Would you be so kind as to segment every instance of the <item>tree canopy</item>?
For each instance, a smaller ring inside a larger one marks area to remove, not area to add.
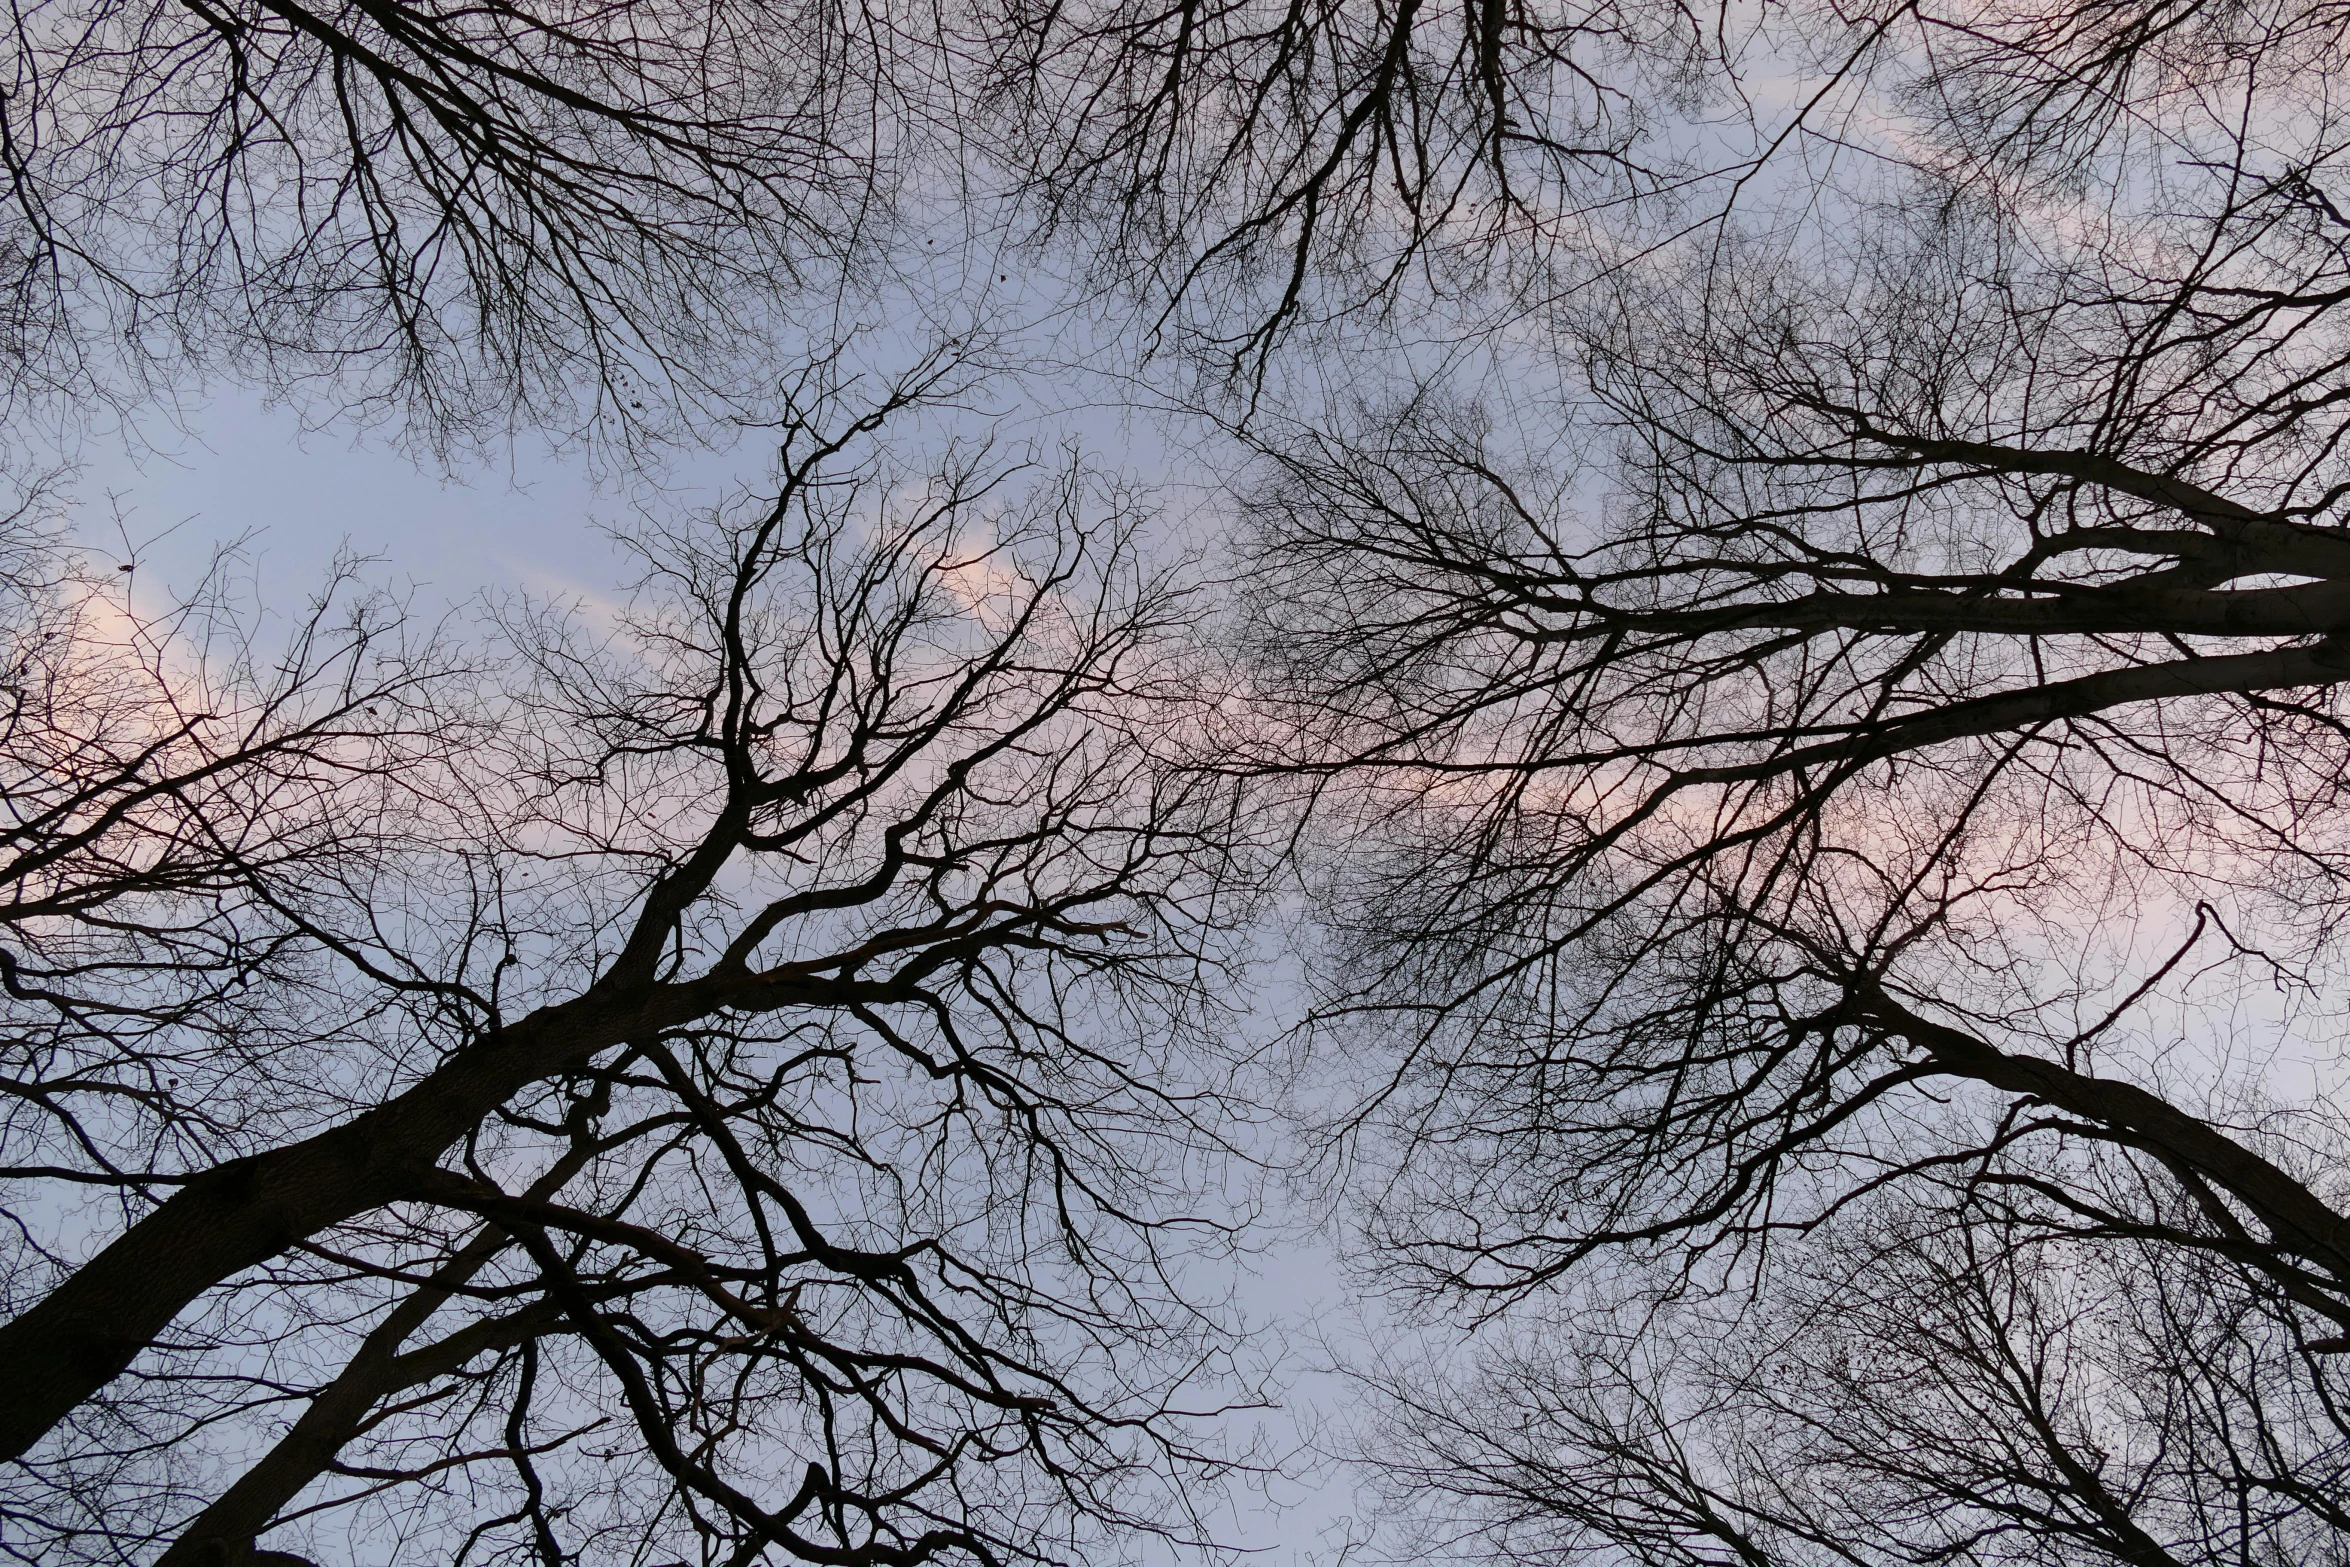
[[[1677,8],[1669,5],[646,6],[79,7],[21,12],[7,99],[13,400],[153,398],[224,373],[449,447],[482,430],[771,428],[779,450],[748,499],[623,530],[641,580],[617,608],[514,599],[435,620],[352,566],[279,634],[222,577],[159,608],[25,507],[7,526],[0,966],[8,1232],[0,1540],[24,1558],[238,1564],[347,1534],[436,1559],[995,1564],[1213,1548],[1204,1515],[1240,1463],[1214,1412],[1261,1397],[1212,1268],[1261,1232],[1244,1173],[1282,1165],[1386,1324],[1357,1357],[1352,1446],[1392,1556],[1666,1566],[2331,1562],[2350,1545],[2350,1142],[2337,1032],[2349,863],[2349,193],[2342,184],[2344,16],[2309,4]],[[1054,355],[1148,406],[1194,465],[1179,527],[1042,392]],[[910,369],[873,374],[882,298],[943,326]],[[1032,269],[1053,343],[1024,372],[1003,293]]]

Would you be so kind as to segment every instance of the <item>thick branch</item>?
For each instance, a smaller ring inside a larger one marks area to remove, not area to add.
[[[1595,640],[1626,628],[1703,635],[1748,629],[1817,630],[1844,628],[1904,633],[1939,632],[2040,636],[2146,632],[2218,637],[2274,636],[2295,637],[2329,633],[2350,623],[2350,580],[2229,592],[2125,584],[2103,586],[2034,582],[2024,585],[2043,596],[2031,599],[1905,588],[1878,593],[1816,592],[1781,601],[1701,609],[1623,611],[1574,605],[1574,612],[1592,623],[1549,635],[1552,640]]]
[[[2350,1221],[2291,1174],[2156,1095],[2131,1084],[2082,1073],[2044,1059],[2007,1053],[1958,1029],[1925,1018],[1897,1002],[1870,978],[1852,980],[1861,1013],[1868,1021],[1924,1050],[1946,1072],[2007,1091],[2026,1095],[2127,1136],[2178,1167],[2189,1170],[2244,1205],[2269,1230],[2275,1242],[2324,1268],[2350,1289]]]
[[[533,1014],[459,1055],[387,1103],[325,1133],[218,1167],[182,1188],[30,1309],[0,1328],[0,1365],[9,1368],[9,1383],[0,1404],[0,1459],[19,1455],[122,1370],[185,1308],[209,1289],[331,1226],[417,1191],[441,1153],[505,1100],[532,1082],[583,1064],[605,1049],[736,1006],[762,1010],[790,1004],[836,1005],[887,998],[888,986],[797,977],[785,983],[760,975],[730,975],[609,995],[599,989]]]
[[[1930,462],[1955,462],[2007,474],[2031,473],[2073,479],[2176,510],[2207,527],[2241,554],[2240,571],[2273,572],[2332,577],[2350,573],[2350,533],[2279,520],[2176,476],[2146,472],[2099,453],[2066,450],[2048,451],[1984,442],[1920,437],[1884,431],[1857,417],[1860,432],[1876,443],[1912,453]]]
[[[2128,667],[1961,702],[1869,726],[1848,738],[1822,741],[1757,762],[1694,770],[1681,776],[1682,783],[1730,782],[1781,775],[1812,765],[1862,765],[1956,739],[2015,732],[2142,702],[2189,696],[2232,694],[2333,685],[2350,678],[2350,652],[2331,644]]]

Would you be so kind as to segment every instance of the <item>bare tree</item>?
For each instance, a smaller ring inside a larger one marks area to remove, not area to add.
[[[918,256],[971,237],[1072,249],[1054,263],[1137,291],[1150,329],[1260,379],[1291,326],[1435,309],[1472,334],[1616,263],[1625,248],[1721,214],[1799,131],[1848,132],[1828,109],[1783,124],[1773,79],[1792,67],[1859,84],[1899,46],[1965,52],[1972,19],[1893,9],[1846,18],[1741,19],[1662,4],[1096,5],[858,9],[825,3],[563,7],[44,0],[16,11],[0,155],[8,174],[0,344],[13,403],[178,392],[194,377],[225,372],[405,422],[426,445],[521,423],[659,425],[682,404],[718,418],[762,414],[771,402],[762,361],[810,298],[866,274],[886,250],[902,200],[952,217],[925,230]],[[2047,59],[2169,59],[2199,25],[2118,8],[2092,16],[2008,20]],[[2062,71],[2028,123],[1953,89],[1945,118],[2000,146],[2037,146],[2070,100]]]
[[[169,393],[220,372],[403,421],[428,446],[520,423],[658,425],[681,405],[721,417],[762,414],[772,401],[762,361],[808,299],[863,275],[887,248],[901,196],[954,208],[914,252],[972,235],[1075,246],[1077,271],[1135,286],[1154,311],[1189,304],[1197,344],[1254,365],[1287,323],[1395,300],[1416,274],[1517,273],[1583,238],[1579,215],[1667,192],[1695,166],[1653,134],[1679,110],[1715,104],[1743,39],[1673,6],[950,7],[864,9],[817,3],[590,7],[43,0],[16,10],[0,151],[8,181],[0,344],[16,403]]]
[[[1108,1527],[1176,1528],[1222,1461],[1190,1445],[1178,1408],[1225,1385],[1226,1344],[1176,1287],[1174,1260],[1224,1234],[1192,1199],[1223,1154],[1215,1004],[1247,850],[1230,789],[1157,763],[1146,736],[1197,688],[1173,645],[1187,602],[1137,554],[1138,502],[1082,470],[953,451],[931,472],[896,469],[875,452],[882,428],[965,379],[949,354],[862,408],[812,388],[771,502],[633,535],[646,572],[639,598],[606,625],[546,606],[508,615],[491,690],[451,662],[429,684],[451,712],[428,754],[401,754],[384,705],[332,754],[370,785],[355,798],[254,794],[220,916],[268,951],[179,1016],[105,1027],[71,1078],[41,1085],[66,1152],[18,1172],[20,1232],[66,1238],[91,1221],[54,1193],[98,1187],[124,1216],[92,1255],[21,1267],[6,1343],[11,1538],[47,1557],[242,1562],[272,1526],[378,1531],[433,1554],[563,1561],[583,1553],[860,1563],[1057,1558]],[[218,1075],[185,1097],[215,1119],[139,1145],[108,1096],[174,1048]],[[16,1001],[19,1038],[123,985],[54,951]],[[169,928],[185,892],[165,886],[125,939]],[[296,875],[272,876],[266,846],[322,838]]]
[[[9,998],[6,1126],[12,1179],[72,1181],[141,1201],[178,1180],[174,1169],[219,1141],[284,1129],[268,1081],[309,1074],[315,1018],[270,1017],[247,1002],[255,986],[303,986],[305,944],[272,907],[343,864],[400,851],[402,772],[429,769],[472,737],[463,716],[437,699],[463,672],[384,595],[363,590],[347,567],[272,646],[256,641],[236,599],[233,555],[222,559],[195,593],[161,613],[142,613],[127,573],[91,565],[34,504],[10,517],[0,636],[5,638],[5,905],[0,980]],[[12,1306],[31,1278],[13,1273]]]
[[[2223,1266],[2198,1265],[2161,1246],[2083,1247],[2055,1241],[2011,1212],[1966,1211],[1964,1192],[1953,1203],[1879,1208],[1833,1240],[1806,1244],[1764,1299],[1661,1312],[1624,1310],[1490,1361],[1467,1399],[1459,1377],[1389,1373],[1383,1380],[1382,1474],[1416,1535],[1446,1555],[1683,1564],[1914,1561],[2282,1562],[2338,1560],[2350,1522],[2339,1503],[2350,1453],[2340,1404],[2316,1396],[2300,1369],[2293,1314],[2263,1279]]]
[[[1572,371],[1566,415],[1517,390],[1514,427],[1434,391],[1288,432],[1251,407],[1271,467],[1247,589],[1291,745],[1262,768],[1327,782],[1328,1036],[1359,1028],[1379,1081],[1348,1129],[1398,1156],[1369,1201],[1377,1243],[1429,1297],[1495,1309],[1602,1280],[1663,1320],[1737,1297],[1903,1307],[1845,1319],[1914,1367],[1921,1324],[1964,1346],[1948,1407],[1917,1414],[1831,1357],[1776,1403],[1734,1359],[1688,1363],[1707,1390],[1657,1404],[1619,1355],[1578,1359],[1557,1497],[1597,1485],[1604,1507],[1546,1506],[1614,1551],[1987,1555],[2221,1556],[2211,1519],[2236,1506],[2238,1555],[2328,1549],[2350,1229],[2319,1106],[2261,1102],[2226,1053],[2265,1022],[2325,1015],[2340,895],[2343,262],[2329,12],[1794,12],[1755,49],[1820,75],[1785,129],[1722,153],[1685,110],[1742,120],[1746,34],[1675,10],[1403,6],[880,14],[80,11],[25,19],[8,126],[23,239],[13,310],[25,386],[73,387],[104,312],[164,377],[212,361],[277,379],[333,374],[444,429],[583,387],[628,402],[640,376],[723,379],[800,267],[843,263],[894,173],[961,177],[1246,370],[1299,322],[1457,311],[1513,379],[1536,326]],[[952,377],[935,363],[867,413],[794,405],[773,506],[642,534],[644,594],[615,621],[518,610],[482,650],[409,635],[380,599],[320,608],[287,659],[114,625],[85,582],[26,597],[22,902],[10,949],[16,1315],[1,1330],[10,1531],[29,1554],[235,1563],[335,1528],[442,1554],[875,1562],[1076,1556],[1097,1526],[1181,1519],[1180,1477],[1213,1472],[1170,1415],[1221,1349],[1169,1280],[1222,1118],[1211,1009],[1251,819],[1208,773],[1155,766],[1146,739],[1202,710],[1165,642],[1190,610],[1137,564],[1132,497],[961,453],[918,477],[856,455]],[[2029,1421],[2106,1365],[2195,1407],[2099,1415],[2171,1455],[2113,1506],[2092,1424]],[[2141,1353],[2042,1328],[2041,1293],[2100,1290],[2081,1320],[2118,1322],[2139,1260],[2180,1303]],[[1670,1448],[1693,1408],[1815,1490],[1775,1496],[1734,1459]],[[1868,1227],[1904,1202],[1940,1204],[1941,1230]],[[1485,1464],[1474,1405],[1444,1463]],[[2041,1380],[1998,1381],[2017,1343]]]
[[[1012,173],[1052,234],[1078,234],[1095,269],[1139,288],[1154,307],[1153,334],[1174,327],[1183,343],[1257,382],[1291,327],[1412,306],[1493,305],[1496,283],[1526,284],[1556,263],[1583,270],[1595,215],[1658,202],[1712,164],[1668,135],[1695,111],[1731,108],[1745,34],[1728,20],[1669,6],[1399,2],[1372,4],[1010,6],[972,19],[993,70],[984,102],[1005,118]]]
[[[891,34],[835,7],[235,5],[46,1],[15,10],[0,150],[8,175],[4,324],[10,394],[81,396],[159,376],[167,392],[207,370],[240,373],[403,416],[426,444],[524,417],[656,419],[665,403],[737,393],[744,334],[768,341],[783,286],[840,268],[888,206],[895,123]]]
[[[1372,1052],[1358,1120],[1395,1158],[1370,1203],[1376,1240],[1428,1298],[1487,1310],[1635,1288],[1651,1303],[1793,1289],[1828,1238],[1955,1182],[1941,1293],[1855,1266],[1810,1317],[1806,1356],[1848,1329],[1925,1366],[1918,1321],[2014,1266],[2108,1322],[2144,1305],[2125,1285],[2149,1273],[2178,1321],[2145,1329],[2129,1430],[2164,1455],[2120,1513],[2101,1514],[2077,1432],[2035,1433],[2030,1395],[1979,1390],[1915,1431],[1890,1388],[1823,1380],[1806,1420],[1866,1454],[1803,1458],[1837,1498],[1752,1501],[1713,1470],[1606,1423],[1667,1435],[1706,1408],[1771,1476],[1775,1413],[1714,1366],[1703,1391],[1639,1415],[1637,1364],[1593,1376],[1615,1393],[1526,1441],[1571,1440],[1555,1515],[1614,1550],[1658,1560],[1740,1558],[1739,1530],[1861,1560],[2267,1559],[2342,1549],[2331,1504],[2350,1293],[2350,1202],[2339,1181],[2330,1065],[2291,1098],[2247,1059],[2333,1011],[2342,885],[2342,273],[2330,23],[2287,11],[2178,19],[2272,48],[2192,70],[2141,13],[1991,17],[1911,82],[1908,164],[1803,184],[1799,207],[1642,263],[1548,314],[1572,374],[1546,407],[1524,379],[1483,406],[1438,389],[1269,441],[1255,569],[1259,650],[1293,705],[1294,747],[1273,764],[1330,779],[1331,1036],[1357,1032]],[[2046,1379],[2085,1387],[2110,1349],[1978,1299],[2009,1345],[2041,1334]],[[1507,1400],[1460,1448],[1515,1437]]]

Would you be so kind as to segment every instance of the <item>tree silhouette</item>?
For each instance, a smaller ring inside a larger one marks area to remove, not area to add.
[[[2321,73],[2339,45],[2313,13],[2002,13],[1903,76],[1906,143],[1878,138],[1867,173],[1790,175],[1778,194],[1552,308],[1549,386],[1506,355],[1482,400],[1442,383],[1281,430],[1260,423],[1266,472],[1248,574],[1267,688],[1291,700],[1291,739],[1265,765],[1322,778],[1331,959],[1322,1011],[1370,1054],[1350,1134],[1387,1148],[1391,1178],[1367,1190],[1382,1253],[1432,1304],[1610,1322],[1625,1300],[1726,1303],[1815,1283],[1805,1270],[1869,1215],[1903,1203],[1939,1215],[1933,1290],[1855,1265],[1818,1293],[1795,1354],[1826,1368],[1804,1420],[1853,1451],[1774,1446],[1793,1418],[1718,1363],[1667,1399],[1621,1340],[1470,1403],[1463,1475],[1505,1474],[1548,1440],[1569,1443],[1537,1501],[1514,1478],[1444,1480],[1430,1444],[1405,1438],[1405,1487],[1466,1525],[1475,1553],[1556,1522],[1559,1549],[1641,1560],[2321,1559],[2339,1551],[2340,1351],[2350,1342],[2350,1208],[2323,1069],[2287,1098],[2247,1060],[2325,1015],[2343,871],[2343,222]],[[2134,1378],[2132,1410],[2107,1402],[2093,1439],[2034,1424],[2037,1393],[1976,1391],[1911,1428],[1892,1384],[1836,1372],[1826,1346],[1874,1327],[1871,1354],[1939,1365],[1919,1313],[1972,1313],[1965,1353],[1991,1378],[2011,1355],[2055,1386]],[[2031,1292],[2072,1292],[2084,1322],[2124,1323],[2129,1352],[2044,1328]],[[2004,1302],[1967,1296],[2003,1268],[2029,1276]],[[1713,1456],[1671,1445],[1715,1422]]]
[[[120,724],[161,740],[84,745],[81,709],[45,715],[55,745],[83,745],[90,780],[41,819],[81,852],[65,914],[26,855],[9,1013],[18,1145],[55,1151],[11,1172],[25,1256],[5,1340],[12,1534],[45,1554],[243,1562],[273,1525],[324,1516],[407,1530],[445,1522],[460,1557],[657,1551],[865,1563],[1056,1558],[1109,1524],[1174,1529],[1217,1467],[1173,1412],[1227,1352],[1173,1282],[1175,1258],[1221,1240],[1214,1214],[1187,1216],[1200,1162],[1220,1156],[1214,1020],[1226,902],[1246,848],[1229,789],[1158,763],[1145,731],[1176,710],[1183,597],[1135,554],[1136,503],[1080,471],[953,451],[930,473],[896,471],[874,447],[886,425],[969,380],[950,352],[862,407],[812,381],[771,501],[634,534],[644,587],[611,624],[526,605],[472,652],[386,654],[386,621],[205,699],[243,746],[171,726],[186,680],[160,663],[124,693]],[[121,1215],[79,1259],[90,1218],[50,1194],[97,1189]]]

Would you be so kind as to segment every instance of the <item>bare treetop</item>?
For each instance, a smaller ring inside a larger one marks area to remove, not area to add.
[[[242,374],[405,417],[426,445],[485,422],[618,416],[682,396],[724,394],[733,337],[764,329],[785,282],[840,267],[866,225],[886,215],[896,146],[889,30],[823,4],[793,7],[296,5],[188,6],[104,1],[19,8],[6,113],[11,226],[5,314],[12,395],[79,395],[159,376],[168,390],[205,371]]]
[[[119,1209],[95,1255],[76,1261],[84,1220],[26,1205],[7,1346],[12,1527],[69,1556],[241,1562],[272,1524],[421,1529],[467,1553],[765,1552],[830,1564],[1062,1558],[1112,1528],[1190,1532],[1191,1492],[1222,1472],[1176,1411],[1231,1386],[1228,1343],[1178,1286],[1176,1259],[1226,1241],[1197,1196],[1230,1154],[1215,1019],[1249,852],[1230,788],[1162,765],[1150,735],[1184,704],[1183,595],[1135,554],[1135,502],[1078,470],[967,449],[922,472],[884,462],[871,442],[958,374],[944,358],[866,408],[814,391],[767,503],[638,533],[645,588],[617,622],[524,607],[474,659],[410,660],[387,687],[359,644],[258,678],[244,704],[279,714],[241,750],[127,746],[90,756],[77,823],[86,890],[64,920],[27,905],[10,984],[12,1079],[19,1189],[110,1190]],[[147,729],[182,686],[160,672],[122,700]]]
[[[1361,1095],[1335,1130],[1392,1161],[1362,1195],[1374,1253],[1422,1304],[1491,1323],[1487,1378],[1383,1372],[1395,1424],[1381,1447],[1401,1507],[1471,1557],[1553,1551],[1611,1561],[2263,1561],[2339,1552],[2350,1223],[2327,1029],[2338,1012],[2345,752],[2344,240],[2334,20],[2300,12],[2021,11],[1887,17],[1880,51],[1821,81],[1784,161],[1725,216],[1554,300],[1484,366],[1254,426],[1266,456],[1247,559],[1254,643],[1293,728],[1260,765],[1322,779],[1328,924],[1319,1037],[1361,1061]],[[2297,1093],[2269,1080],[2262,1061],[2303,1046],[2316,1058]],[[1510,1326],[1551,1339],[1540,1356],[1503,1349]]]

